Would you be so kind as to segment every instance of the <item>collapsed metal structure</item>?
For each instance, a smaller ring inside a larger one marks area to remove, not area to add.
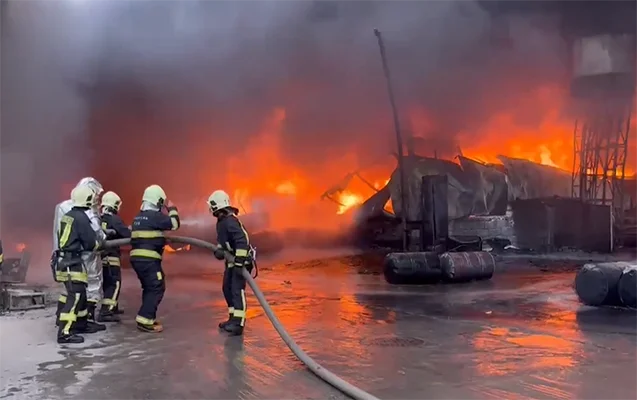
[[[631,223],[625,212],[633,213],[635,208],[634,177],[627,179],[627,170],[629,138],[634,135],[635,77],[636,19],[637,3],[633,1],[595,1],[556,1],[548,2],[526,1],[507,2],[499,1],[483,1],[479,2],[506,31],[507,17],[518,13],[535,12],[557,16],[561,23],[561,32],[570,52],[571,99],[575,109],[574,138],[574,159],[571,180],[571,196],[587,204],[606,205],[612,209],[615,227],[619,233],[626,231],[626,225]],[[634,236],[637,229],[634,225],[626,237]]]

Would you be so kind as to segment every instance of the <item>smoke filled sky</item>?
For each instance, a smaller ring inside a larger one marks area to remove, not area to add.
[[[541,109],[524,106],[526,95],[541,86],[565,83],[565,48],[557,32],[557,19],[549,17],[515,17],[505,45],[493,38],[497,30],[490,16],[473,1],[368,2],[356,1],[325,3],[290,1],[59,1],[13,1],[3,4],[2,65],[2,220],[27,218],[27,224],[49,226],[54,204],[66,197],[69,189],[83,176],[94,175],[109,189],[118,191],[133,211],[144,187],[157,182],[173,193],[201,195],[201,185],[225,185],[227,155],[239,153],[277,109],[284,109],[280,158],[308,169],[318,169],[331,158],[349,151],[356,153],[360,164],[371,162],[394,146],[391,116],[373,27],[382,30],[385,39],[399,107],[403,112],[416,109],[427,115],[429,131],[413,133],[430,138],[441,154],[455,150],[455,135],[478,128],[496,112],[509,111],[517,124],[539,126]],[[421,130],[401,115],[406,130]]]

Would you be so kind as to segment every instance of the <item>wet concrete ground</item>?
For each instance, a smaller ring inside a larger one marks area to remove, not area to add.
[[[456,285],[397,287],[386,284],[381,276],[370,273],[377,269],[377,262],[353,257],[340,258],[262,268],[258,282],[280,319],[300,345],[321,364],[356,385],[382,399],[420,399],[527,398],[636,399],[637,315],[634,311],[592,309],[579,305],[571,287],[575,273],[566,269],[508,267],[491,281]],[[253,297],[249,296],[249,318],[245,338],[228,338],[215,327],[226,315],[226,307],[221,295],[221,269],[217,261],[195,255],[170,256],[166,264],[168,290],[159,314],[166,330],[159,336],[136,332],[133,318],[139,303],[139,283],[130,271],[125,272],[122,304],[126,311],[123,323],[110,326],[107,332],[87,336],[85,345],[63,348],[54,344],[53,309],[28,313],[22,317],[3,317],[1,346],[2,398],[93,399],[336,399],[344,397],[304,369],[282,342]]]

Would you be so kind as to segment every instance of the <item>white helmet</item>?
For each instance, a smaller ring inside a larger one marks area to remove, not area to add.
[[[82,184],[84,185],[79,185],[74,188],[71,193],[71,200],[74,207],[86,207],[90,208],[96,206],[98,197],[94,187],[87,184]]]
[[[227,207],[231,207],[229,195],[225,191],[221,190],[215,190],[209,197],[207,202],[209,209],[213,214],[218,211]]]
[[[167,198],[165,191],[158,185],[151,185],[145,189],[142,199],[143,202],[147,202],[161,208],[164,204]]]
[[[119,211],[122,201],[120,197],[114,192],[110,191],[107,191],[102,197],[101,202],[101,206],[104,207],[108,207],[114,209],[115,211]]]
[[[95,178],[91,177],[84,177],[86,178],[82,178],[78,183],[77,186],[86,185],[90,186],[95,192],[98,196],[103,192],[103,188],[102,186]]]

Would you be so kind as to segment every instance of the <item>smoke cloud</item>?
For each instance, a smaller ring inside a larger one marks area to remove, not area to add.
[[[520,124],[539,124],[537,109],[523,107],[526,94],[541,84],[563,80],[564,46],[557,33],[557,21],[544,17],[520,17],[510,21],[509,42],[504,46],[494,41],[495,21],[474,2],[460,1],[385,2],[197,1],[65,1],[3,2],[2,25],[2,228],[49,227],[54,204],[66,197],[69,189],[83,176],[94,175],[107,187],[118,191],[133,211],[144,187],[155,182],[184,197],[224,184],[227,155],[237,154],[277,108],[285,109],[281,158],[307,169],[318,169],[332,157],[347,151],[357,152],[360,163],[370,162],[393,147],[393,128],[376,38],[371,31],[376,27],[383,32],[403,126],[418,135],[430,138],[440,153],[453,151],[457,134],[481,126],[495,111],[509,110]],[[414,125],[403,113],[420,109],[427,120],[427,129]]]

